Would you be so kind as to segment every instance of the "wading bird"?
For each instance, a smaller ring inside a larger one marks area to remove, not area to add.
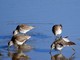
[[[52,49],[59,50],[61,52],[64,47],[69,46],[76,45],[76,44],[68,39],[68,37],[61,37],[56,40],[51,44],[51,47],[50,54]],[[73,48],[72,49],[75,51]]]
[[[62,32],[62,25],[60,24],[56,24],[52,27],[52,31],[54,35],[58,37]]]
[[[16,48],[17,46],[17,48],[22,45],[29,39],[32,37],[30,36],[21,34],[17,34],[17,35],[12,36],[11,40],[8,42],[8,48],[13,45],[15,45]]]
[[[19,24],[13,32],[13,35],[15,35],[19,33],[21,33],[25,34],[29,31],[33,29],[34,27],[26,25],[27,24],[20,24],[20,26]]]

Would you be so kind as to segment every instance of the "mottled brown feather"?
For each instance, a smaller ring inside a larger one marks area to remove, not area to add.
[[[16,41],[16,40],[21,42],[26,41],[27,41],[28,36],[27,35],[19,34],[18,35],[14,35],[11,40],[14,42]]]

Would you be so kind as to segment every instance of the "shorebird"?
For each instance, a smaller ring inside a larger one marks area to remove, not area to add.
[[[34,27],[33,26],[29,26],[25,24],[20,24],[20,26],[19,24],[13,32],[13,35],[15,35],[19,33],[23,33],[24,34],[33,29]]]
[[[8,42],[8,48],[13,45],[15,45],[15,47],[19,48],[19,46],[23,45],[27,40],[31,38],[31,36],[21,34],[17,34],[17,35],[12,36],[11,40]]]
[[[60,24],[56,24],[52,27],[52,31],[55,36],[57,36],[61,34],[62,32],[62,25]]]
[[[53,49],[58,50],[61,52],[64,47],[69,46],[76,45],[76,44],[68,39],[68,37],[61,37],[59,38],[52,43],[51,46],[51,50]],[[75,51],[73,48],[72,49]],[[50,51],[50,52],[51,52],[51,51]]]

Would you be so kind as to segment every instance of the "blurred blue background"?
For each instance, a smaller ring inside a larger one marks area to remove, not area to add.
[[[78,45],[74,48],[77,50],[78,50],[77,52],[76,50],[76,55],[74,56],[77,56],[74,60],[79,60],[80,58],[80,56],[78,56],[80,50],[79,50],[79,46],[80,42],[79,42],[78,38],[80,38],[80,19],[79,21],[80,17],[80,0],[0,0],[0,28],[1,26],[0,31],[0,35],[1,49],[3,52],[4,46],[7,46],[7,43],[10,39],[12,35],[12,31],[15,29],[18,24],[22,24],[22,23],[30,25],[35,26],[35,29],[31,30],[28,34],[32,36],[31,41],[27,43],[31,45],[34,47],[39,48],[37,49],[36,49],[28,53],[32,59],[30,60],[50,60],[50,55],[48,54],[50,48],[50,44],[54,41],[54,36],[51,30],[53,25],[56,24],[62,24],[63,26],[63,31],[62,35],[65,36],[70,36],[68,37]],[[64,51],[72,52],[70,50],[72,49],[65,48],[63,52],[65,53],[63,54],[69,56],[69,54],[66,54],[68,53]],[[4,55],[8,54],[6,53],[7,51],[2,54]],[[6,57],[3,59],[6,60]],[[2,43],[6,42],[5,43],[5,44]],[[47,53],[45,53],[46,51]],[[7,60],[9,60],[8,58]],[[35,55],[32,55],[33,54]]]

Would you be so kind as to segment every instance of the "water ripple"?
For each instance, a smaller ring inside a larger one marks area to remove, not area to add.
[[[0,36],[0,39],[8,39],[12,37],[11,35],[6,35],[8,36]]]

